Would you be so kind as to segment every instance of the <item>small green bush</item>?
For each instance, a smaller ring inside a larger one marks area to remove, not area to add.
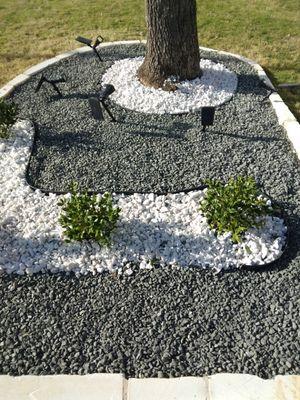
[[[2,99],[0,97],[0,138],[7,138],[9,133],[9,128],[16,122],[17,116],[17,107],[15,104],[11,103],[11,104],[6,102]]]
[[[260,194],[254,178],[250,177],[238,177],[237,179],[231,178],[225,186],[221,181],[211,180],[207,181],[208,188],[203,199],[200,204],[200,210],[207,219],[211,229],[215,229],[218,235],[227,232],[232,232],[232,239],[235,243],[240,242],[243,234],[251,227],[258,227],[262,225],[260,217],[272,214],[273,208],[268,204],[267,199],[263,198]]]
[[[110,193],[104,193],[100,198],[96,195],[89,195],[87,192],[79,193],[77,184],[73,184],[71,188],[71,197],[63,199],[58,203],[62,208],[62,212],[59,219],[60,224],[64,229],[64,233],[67,238],[67,241],[75,240],[79,241],[86,240],[96,240],[100,244],[104,246],[110,245],[111,241],[111,235],[116,226],[121,209],[113,206],[113,201]]]

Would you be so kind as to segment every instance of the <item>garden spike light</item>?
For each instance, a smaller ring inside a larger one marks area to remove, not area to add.
[[[35,92],[38,92],[41,88],[44,83],[47,83],[51,85],[53,89],[57,92],[58,96],[62,98],[63,97],[62,94],[57,86],[57,84],[66,82],[66,80],[65,78],[51,79],[46,78],[44,75],[42,75],[35,90]]]
[[[94,118],[100,121],[104,120],[103,112],[101,106],[103,106],[104,110],[107,112],[110,117],[112,122],[116,122],[116,120],[109,109],[107,104],[105,102],[108,98],[110,94],[112,94],[115,90],[114,86],[109,84],[104,84],[106,85],[103,85],[100,91],[99,96],[98,98],[91,98],[89,99],[89,103],[91,108],[92,114]]]
[[[115,90],[114,86],[110,84],[104,84],[101,88],[99,94],[99,100],[102,101],[107,99]]]
[[[280,88],[292,90],[300,90],[300,83],[286,83],[282,84],[276,85]]]
[[[102,110],[100,103],[98,99],[94,97],[90,98],[89,99],[89,103],[91,110],[91,111],[93,118],[99,121],[103,121],[104,119],[103,113]]]
[[[209,126],[213,125],[215,112],[215,107],[202,107],[201,112],[201,123],[203,127],[203,133],[208,125]]]
[[[268,99],[270,95],[277,92],[277,91],[269,80],[266,80],[263,76],[261,79],[261,86],[268,91],[267,95],[265,96],[264,97],[261,101],[262,102],[267,99]]]
[[[77,41],[88,46],[92,49],[99,59],[101,61],[103,61],[98,52],[96,48],[100,44],[105,40],[99,35],[96,39],[94,43],[93,44],[91,39],[89,39],[79,36],[76,38],[76,42]]]

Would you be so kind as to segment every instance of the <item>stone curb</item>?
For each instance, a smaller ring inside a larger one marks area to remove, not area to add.
[[[30,375],[15,377],[0,375],[0,400],[120,400],[298,400],[300,396],[300,375],[277,376],[273,379],[265,380],[253,375],[241,374],[220,374],[204,377],[187,377],[164,379],[157,378],[139,379],[126,379],[120,374],[61,375],[37,376]]]
[[[295,152],[300,160],[300,125],[283,100],[278,93],[272,93],[269,98],[277,116],[279,124],[284,127],[291,142]],[[0,98],[8,96],[14,89],[26,81],[33,75],[43,70],[47,67],[63,59],[78,53],[92,52],[91,48],[85,46],[74,50],[63,53],[57,56],[42,62],[28,69],[10,81],[0,89]],[[257,72],[262,81],[263,81],[275,89],[267,75],[261,66],[254,61],[242,56],[232,53],[213,49],[205,47],[200,47],[200,50],[204,50],[213,51],[219,54],[228,55],[232,56],[251,65]],[[130,41],[122,41],[108,42],[101,45],[101,47],[107,47],[115,45],[128,44],[146,43],[146,40],[134,40]]]

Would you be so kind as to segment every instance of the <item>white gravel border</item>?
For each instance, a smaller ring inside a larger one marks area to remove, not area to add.
[[[16,123],[14,136],[8,141],[2,141],[0,145],[1,159],[1,170],[6,172],[0,180],[1,189],[0,204],[0,236],[2,247],[0,254],[0,270],[9,272],[28,273],[49,269],[53,272],[61,270],[72,271],[76,273],[99,272],[106,270],[115,271],[118,265],[134,261],[142,268],[151,268],[149,261],[156,256],[162,263],[186,266],[190,265],[209,266],[218,270],[233,265],[267,263],[280,255],[282,244],[280,240],[272,242],[273,238],[268,235],[268,230],[263,232],[263,239],[257,237],[260,233],[254,230],[247,235],[246,244],[252,251],[251,258],[243,246],[237,245],[232,246],[229,238],[225,235],[217,238],[209,231],[205,221],[198,213],[198,204],[203,191],[163,196],[146,195],[118,196],[119,204],[124,211],[115,240],[116,245],[110,249],[102,249],[96,244],[66,244],[62,242],[62,232],[57,222],[59,211],[57,204],[59,197],[54,195],[45,196],[39,191],[33,192],[26,183],[24,175],[32,141],[33,132],[31,124],[25,121]],[[299,157],[300,157],[300,126],[292,114],[285,105],[279,95],[273,94],[270,98],[281,124],[285,127]],[[32,67],[12,80],[0,90],[0,97],[5,97],[16,87],[22,84],[32,75],[60,60],[76,53],[89,52],[89,48],[84,47],[63,54]],[[275,230],[273,234],[283,234],[285,229],[278,218],[272,225],[272,219],[268,219],[269,228]],[[230,53],[218,52],[222,54],[229,54],[253,65],[263,79],[268,79],[260,66],[252,61]],[[103,47],[121,44],[140,43],[140,41],[106,43]],[[126,271],[129,275],[133,271],[129,267]],[[271,244],[271,254],[267,250]],[[164,225],[163,230],[157,228]]]
[[[137,76],[137,70],[143,62],[144,57],[134,57],[116,61],[106,71],[102,77],[102,83],[107,84],[112,84],[115,88],[115,92],[109,97],[122,107],[140,112],[154,114],[178,114],[190,112],[195,112],[205,106],[211,106],[216,107],[230,100],[236,91],[238,81],[236,73],[228,69],[221,63],[216,63],[206,59],[200,60],[201,77],[189,81],[187,80],[176,83],[177,90],[170,92],[145,86],[140,83]]]
[[[35,129],[29,121],[19,121],[14,125],[11,139],[0,141],[0,169],[3,173],[0,180],[0,272],[25,274],[48,270],[52,272],[69,271],[81,274],[109,271],[124,272],[120,266],[125,267],[125,274],[132,274],[131,262],[143,269],[152,269],[151,261],[156,260],[161,266],[170,265],[185,267],[194,266],[205,268],[209,267],[219,271],[233,266],[238,267],[244,264],[253,265],[269,263],[278,258],[282,253],[286,228],[282,220],[275,217],[266,217],[266,225],[260,229],[252,229],[247,232],[243,243],[234,246],[228,234],[217,236],[209,229],[206,219],[199,212],[199,203],[203,197],[205,191],[160,195],[148,194],[120,195],[114,196],[121,210],[121,216],[110,248],[101,248],[96,242],[66,243],[63,239],[63,233],[58,220],[61,210],[57,202],[63,197],[69,198],[70,194],[59,196],[53,194],[45,195],[38,190],[32,191],[25,179],[26,166],[28,162]]]

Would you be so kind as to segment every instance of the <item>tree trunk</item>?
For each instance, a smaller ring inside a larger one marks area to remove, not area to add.
[[[138,71],[138,79],[146,86],[151,86],[155,88],[162,87],[166,79],[170,76],[175,76],[180,80],[186,79],[190,80],[195,78],[201,74],[199,63],[200,59],[197,33],[196,14],[196,0],[147,0],[147,49],[144,61]]]

